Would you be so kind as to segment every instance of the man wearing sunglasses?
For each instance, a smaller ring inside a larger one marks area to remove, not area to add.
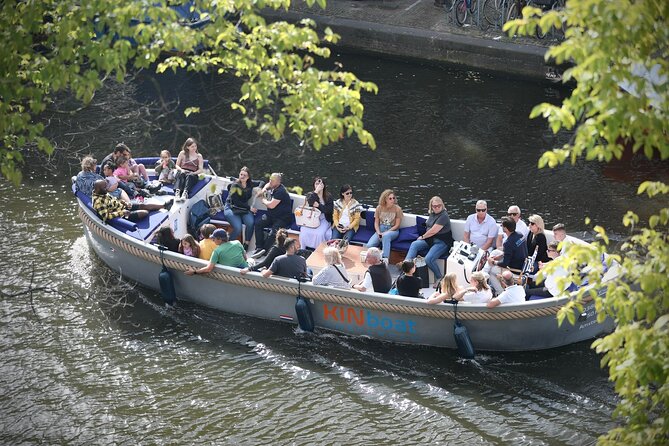
[[[511,218],[515,221],[516,225],[516,232],[520,233],[522,237],[526,240],[529,232],[529,228],[526,223],[522,220],[520,208],[515,205],[508,207],[507,216]],[[506,235],[500,225],[496,245],[497,249],[502,250],[504,242],[506,242]]]
[[[476,212],[468,217],[465,223],[463,240],[468,243],[472,243],[485,251],[491,248],[498,234],[498,227],[494,218],[487,214],[487,202],[483,200],[478,200],[475,207]]]

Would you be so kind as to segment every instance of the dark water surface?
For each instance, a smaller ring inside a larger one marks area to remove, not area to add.
[[[79,169],[57,158],[55,169],[43,167],[44,160],[36,160],[21,191],[1,182],[0,230],[4,234],[0,348],[0,444],[546,444],[590,444],[610,427],[615,398],[605,372],[587,343],[544,352],[479,355],[475,361],[460,360],[449,350],[394,345],[328,333],[304,334],[287,325],[231,315],[190,305],[167,311],[156,293],[124,282],[93,255],[84,240],[66,178]],[[333,188],[350,181],[359,200],[373,204],[382,188],[395,187],[403,208],[422,213],[430,196],[441,194],[452,217],[465,218],[478,198],[487,198],[492,215],[499,218],[510,203],[519,204],[525,213],[540,212],[549,226],[562,220],[575,235],[586,231],[585,215],[611,229],[615,237],[625,234],[619,218],[628,207],[644,213],[645,202],[634,195],[640,175],[662,175],[661,171],[621,168],[612,172],[591,163],[538,172],[534,167],[542,150],[565,141],[552,136],[543,123],[526,119],[534,103],[559,100],[564,92],[545,86],[492,78],[473,72],[424,67],[346,56],[344,66],[379,85],[380,93],[365,98],[368,125],[379,145],[373,153],[350,139],[317,154],[303,149],[293,139],[275,143],[249,133],[229,107],[235,86],[215,76],[179,75],[153,79],[142,74],[129,86],[112,86],[99,94],[92,106],[71,116],[56,111],[50,115],[48,134],[60,146],[103,157],[118,140],[134,146],[136,156],[157,154],[161,148],[176,148],[189,134],[201,139],[201,148],[220,173],[233,173],[244,164],[259,174],[283,170],[290,184],[308,185],[311,175],[322,174]],[[181,110],[198,103],[203,113],[184,119]],[[25,290],[32,278],[33,285],[48,288],[30,295],[10,295]],[[62,111],[76,107],[64,99],[59,105]]]

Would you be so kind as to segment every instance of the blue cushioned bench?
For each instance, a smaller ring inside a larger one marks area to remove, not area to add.
[[[119,217],[114,218],[107,221],[109,225],[123,233],[134,238],[144,241],[151,237],[156,229],[162,225],[168,218],[169,212],[151,211],[147,217],[142,219],[137,222],[132,222],[126,219]],[[97,215],[97,212],[93,209],[91,197],[76,190],[75,195],[91,210]],[[76,188],[73,184],[73,190]]]

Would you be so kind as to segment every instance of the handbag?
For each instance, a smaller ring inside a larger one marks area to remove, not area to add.
[[[320,221],[321,211],[317,208],[304,205],[296,209],[294,213],[296,222],[296,224],[301,227],[316,228],[320,227]]]
[[[239,215],[247,213],[251,210],[250,209],[243,207],[231,204],[230,203],[230,208],[235,215]]]

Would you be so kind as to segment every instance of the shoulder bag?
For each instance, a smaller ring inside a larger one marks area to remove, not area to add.
[[[294,212],[295,216],[296,224],[301,227],[316,228],[320,226],[320,221],[321,211],[314,207],[304,205],[298,208]]]

